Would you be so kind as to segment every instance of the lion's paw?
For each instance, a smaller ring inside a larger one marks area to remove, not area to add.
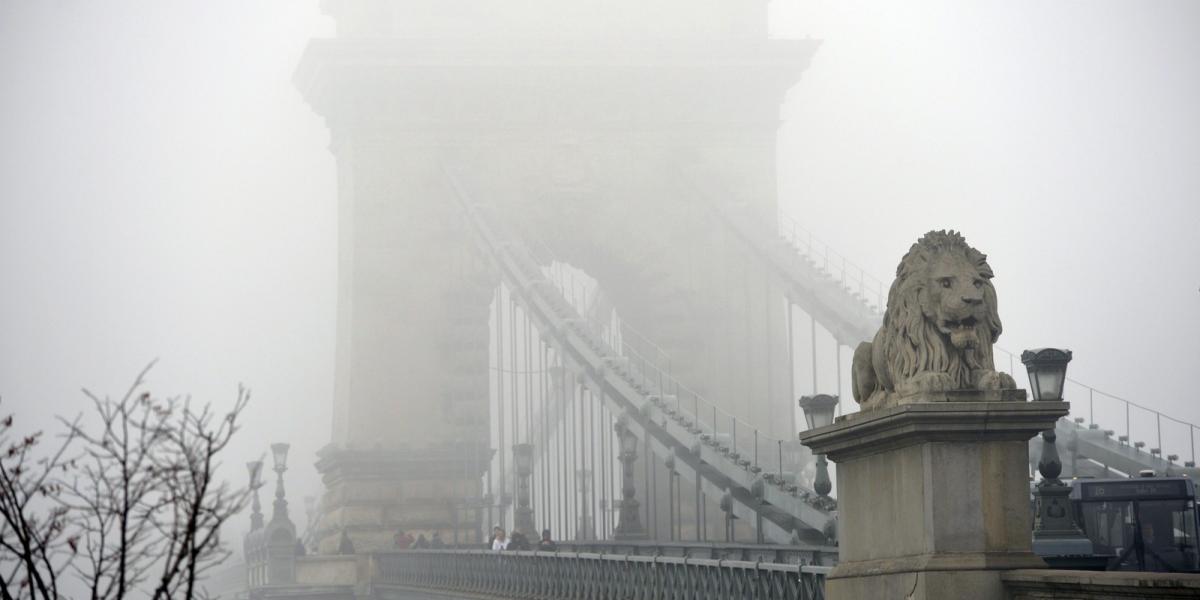
[[[992,390],[1015,389],[1016,385],[1014,380],[1008,373],[993,371],[989,371],[982,373],[979,377],[977,387],[980,390]]]
[[[947,373],[933,372],[924,372],[917,374],[905,381],[902,387],[905,393],[950,391],[957,388],[956,380]]]

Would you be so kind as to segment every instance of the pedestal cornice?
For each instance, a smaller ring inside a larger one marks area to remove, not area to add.
[[[1023,389],[992,393],[968,392],[964,393],[946,392],[913,398],[909,403],[883,409],[857,413],[840,417],[833,425],[800,433],[800,440],[816,454],[827,454],[831,460],[838,462],[924,442],[954,442],[1028,440],[1041,431],[1053,427],[1057,419],[1069,413],[1070,404],[1065,402],[1025,402]]]

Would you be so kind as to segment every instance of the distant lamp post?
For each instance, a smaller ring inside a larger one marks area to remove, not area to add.
[[[271,445],[274,465],[274,470],[277,474],[277,478],[272,520],[283,519],[287,519],[287,503],[285,497],[285,493],[283,479],[283,474],[287,469],[287,456],[290,446],[288,443],[276,443]]]
[[[531,502],[530,477],[532,472],[533,448],[531,444],[523,443],[513,445],[514,461],[517,477],[517,500],[514,512],[514,527],[529,536],[535,535],[535,527]]]
[[[254,586],[294,583],[295,579],[295,564],[299,542],[294,523],[288,518],[283,476],[287,468],[286,463],[289,445],[285,443],[271,444],[273,468],[277,476],[272,518],[264,524],[258,501],[257,491],[263,484],[262,472],[263,466],[262,460],[247,463],[253,494],[252,531],[246,537],[245,546],[249,585]]]
[[[675,469],[675,459],[674,455],[670,455],[665,458],[664,464],[668,475],[668,518],[669,540],[674,542],[678,534],[676,525],[677,517],[676,505],[675,504],[677,481],[679,474]]]
[[[618,437],[620,453],[618,457],[622,465],[622,486],[617,525],[614,530],[613,538],[618,540],[645,539],[647,533],[640,522],[639,509],[639,503],[635,497],[636,493],[634,467],[634,462],[637,458],[638,438],[628,426],[628,415],[621,415],[614,427]]]
[[[828,426],[833,423],[835,410],[839,402],[837,397],[825,394],[812,395],[799,398],[799,405],[802,409],[809,429],[816,429]],[[827,498],[832,490],[832,483],[829,476],[826,456],[819,453],[816,457],[816,473],[814,481],[814,490],[819,496]]]
[[[291,445],[287,443],[273,443],[271,447],[274,465],[274,470],[281,473],[287,469],[287,456]]]
[[[263,515],[261,511],[261,507],[258,490],[262,485],[262,460],[248,462],[246,465],[249,473],[249,488],[252,492],[251,531],[261,529],[263,525]]]
[[[1042,432],[1043,443],[1042,456],[1037,466],[1042,479],[1036,487],[1037,514],[1035,520],[1033,536],[1033,548],[1035,553],[1044,556],[1084,556],[1093,554],[1093,544],[1077,526],[1072,518],[1069,497],[1071,489],[1059,479],[1062,469],[1062,463],[1056,447],[1056,431],[1052,428]],[[1072,357],[1071,351],[1050,348],[1023,351],[1021,361],[1026,365],[1034,401],[1047,402],[1062,402],[1066,368]]]

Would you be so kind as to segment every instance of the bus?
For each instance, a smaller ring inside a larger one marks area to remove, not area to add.
[[[1200,555],[1197,551],[1197,526],[1198,516],[1194,481],[1185,477],[1139,477],[1126,479],[1082,479],[1072,481],[1071,499],[1077,523],[1092,542],[1095,554],[1111,556],[1107,570],[1178,572],[1200,572]]]

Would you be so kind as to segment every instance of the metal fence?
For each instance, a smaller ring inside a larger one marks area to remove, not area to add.
[[[1182,462],[1189,467],[1195,466],[1197,459],[1196,449],[1197,425],[1160,412],[1148,407],[1103,391],[1069,377],[1064,384],[1063,398],[1072,403],[1072,415],[1079,426],[1103,431],[1118,442],[1175,464]],[[1009,372],[1018,382],[1018,388],[1028,378],[1025,370],[1017,365],[1022,363],[1015,353],[995,346],[996,369]]]
[[[545,600],[568,600],[588,598],[609,598],[625,600],[823,600],[825,576],[832,568],[756,562],[653,556],[610,555],[573,553],[412,550],[373,555],[374,567],[373,585],[380,587],[394,586],[452,592],[501,598]]]
[[[636,541],[591,540],[587,541],[556,541],[558,552],[579,552],[604,554],[682,557],[815,566],[836,566],[839,556],[837,546],[753,544],[670,542],[664,541]]]

